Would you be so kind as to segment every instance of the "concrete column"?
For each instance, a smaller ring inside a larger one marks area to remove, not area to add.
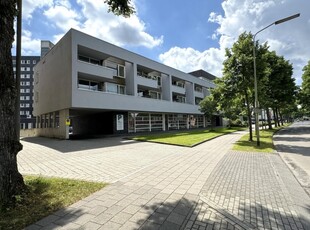
[[[161,74],[162,80],[162,98],[163,100],[172,101],[172,97],[171,84],[172,84],[171,79],[171,75]]]
[[[149,112],[149,131],[151,132],[152,131],[151,126],[151,114]]]
[[[60,111],[59,112],[59,131],[57,136],[62,139],[69,139],[69,126],[66,125],[66,119],[69,119],[69,109],[65,109]]]
[[[206,123],[205,116],[203,116],[203,127],[205,128],[206,127]]]
[[[126,62],[125,64],[126,78],[125,83],[126,81],[126,94],[134,96],[137,96],[137,86],[136,82],[137,72],[137,67],[136,63],[132,63]]]
[[[186,96],[186,103],[191,104],[195,104],[194,89],[194,84],[190,82],[186,82],[185,84]]]
[[[166,131],[166,128],[165,123],[166,125],[165,118],[165,114],[162,114],[162,123],[163,131]]]

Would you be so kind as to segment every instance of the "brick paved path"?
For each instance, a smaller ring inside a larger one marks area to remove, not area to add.
[[[193,148],[186,148],[147,143],[133,143],[128,145],[109,147],[111,151],[99,148],[84,152],[67,152],[72,162],[75,157],[96,158],[104,165],[105,156],[109,161],[112,154],[116,154],[123,149],[128,149],[117,157],[119,165],[128,163],[129,167],[125,170],[120,166],[116,165],[113,172],[122,172],[115,176],[111,174],[110,178],[118,181],[71,206],[53,214],[28,227],[27,229],[130,229],[227,229],[308,229],[304,226],[310,225],[307,209],[310,205],[309,197],[303,191],[277,154],[245,153],[230,151],[231,144],[240,138],[243,133],[236,133],[220,137]],[[54,164],[67,165],[67,159],[63,158]],[[74,170],[68,174],[75,175],[74,164],[65,166]],[[126,152],[128,158],[135,157],[135,161],[126,162]],[[20,167],[27,168],[21,160]],[[28,156],[22,156],[25,162]],[[50,166],[47,161],[46,167]],[[151,157],[147,155],[150,151]],[[101,170],[99,166],[96,170]]]

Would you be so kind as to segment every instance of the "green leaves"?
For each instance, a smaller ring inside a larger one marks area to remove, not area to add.
[[[130,0],[107,0],[103,1],[109,6],[109,12],[115,13],[114,14],[119,16],[120,15],[126,17],[130,17],[133,13],[134,15],[135,11],[134,9],[130,4]]]
[[[302,83],[301,89],[300,92],[300,103],[302,104],[302,108],[305,110],[304,112],[309,115],[310,115],[310,60],[307,65],[303,68]]]

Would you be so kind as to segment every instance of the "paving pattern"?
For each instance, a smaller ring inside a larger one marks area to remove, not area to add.
[[[19,171],[24,174],[29,174],[68,178],[95,181],[107,182],[111,183],[121,178],[142,168],[162,160],[169,156],[181,154],[185,148],[173,146],[165,146],[164,151],[156,151],[162,148],[155,148],[156,144],[148,143],[140,143],[120,138],[103,138],[83,140],[62,140],[37,137],[33,138],[26,138],[21,141],[24,147],[18,156],[18,163]]]
[[[94,177],[98,180],[110,179],[113,183],[88,197],[41,220],[26,229],[124,229],[128,230],[133,229],[192,229],[196,230],[209,229],[309,229],[310,223],[307,211],[310,206],[310,200],[277,154],[248,153],[231,151],[231,145],[244,134],[240,132],[220,137],[192,148],[188,148],[148,143],[129,142],[120,144],[122,139],[110,139],[110,146],[103,147],[99,140],[88,140],[97,146],[90,149],[86,141],[77,141],[74,146],[69,146],[67,141],[62,147],[51,144],[27,143],[19,159],[19,168],[29,173],[33,170],[44,175],[44,171],[40,167],[34,168],[37,163],[48,172],[53,172],[57,175],[62,175],[75,178],[90,178],[92,173],[89,167],[94,167]],[[49,139],[37,139],[36,142],[49,142]],[[58,168],[63,171],[57,174]],[[96,162],[100,162],[100,166],[96,166]],[[109,172],[109,176],[101,175]]]

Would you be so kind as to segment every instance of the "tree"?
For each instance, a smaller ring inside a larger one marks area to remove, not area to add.
[[[130,17],[134,12],[135,14],[134,8],[131,6],[130,1],[131,0],[107,0],[103,1],[109,6],[109,11],[113,12],[116,15],[121,15],[125,17]]]
[[[14,201],[15,196],[21,193],[25,186],[22,175],[18,172],[17,163],[17,154],[23,148],[16,133],[20,132],[15,123],[15,119],[17,111],[16,105],[19,94],[17,84],[20,84],[16,80],[13,73],[12,54],[11,55],[12,44],[14,40],[14,20],[17,13],[17,0],[0,0],[0,32],[1,36],[0,43],[0,131],[0,210],[5,207],[10,203]],[[122,15],[126,17],[130,16],[134,11],[133,7],[130,4],[130,0],[104,0],[109,6],[109,11],[110,11],[117,15]]]
[[[212,117],[213,119],[214,114],[218,112],[217,107],[217,102],[213,96],[214,95],[209,95],[202,100],[199,105],[200,105],[200,111],[203,112],[206,118],[211,121],[211,130],[213,130]]]
[[[231,49],[226,49],[226,59],[224,60],[223,77],[216,80],[218,94],[220,95],[219,103],[220,109],[224,114],[231,110],[232,107],[242,112],[246,111],[248,123],[251,124],[251,116],[254,105],[254,86],[253,55],[253,34],[244,32],[239,37],[237,41],[233,45]],[[256,41],[255,47],[256,51],[257,73],[258,83],[262,82],[265,77],[266,61],[265,63],[264,55],[268,49],[267,44],[260,45]],[[252,129],[251,125],[249,125],[249,140],[253,141]],[[261,84],[258,84],[259,91],[261,88]],[[234,101],[234,106],[231,105]]]
[[[17,132],[20,131],[16,129],[15,120],[17,110],[15,109],[18,93],[16,89],[16,83],[13,72],[13,68],[11,52],[12,44],[14,40],[14,18],[17,12],[16,9],[17,0],[8,0],[6,1],[0,0],[0,33],[2,37],[0,41],[0,121],[0,199],[0,209],[9,203],[24,187],[23,179],[17,168],[17,154],[22,148],[22,146],[17,138]]]
[[[300,100],[303,110],[305,110],[306,114],[309,114],[310,116],[310,60],[307,65],[303,68],[302,82],[300,94]]]
[[[283,124],[283,114],[287,115],[292,112],[295,105],[297,88],[295,84],[294,79],[292,76],[293,72],[293,68],[289,61],[285,60],[283,56],[278,56],[275,51],[269,51],[265,54],[266,58],[268,67],[268,72],[266,80],[264,84],[262,92],[263,98],[262,102],[263,107],[267,109],[272,108],[274,112],[275,122],[275,126],[280,126],[280,120]],[[271,126],[270,118],[268,117],[269,128],[273,128]]]

